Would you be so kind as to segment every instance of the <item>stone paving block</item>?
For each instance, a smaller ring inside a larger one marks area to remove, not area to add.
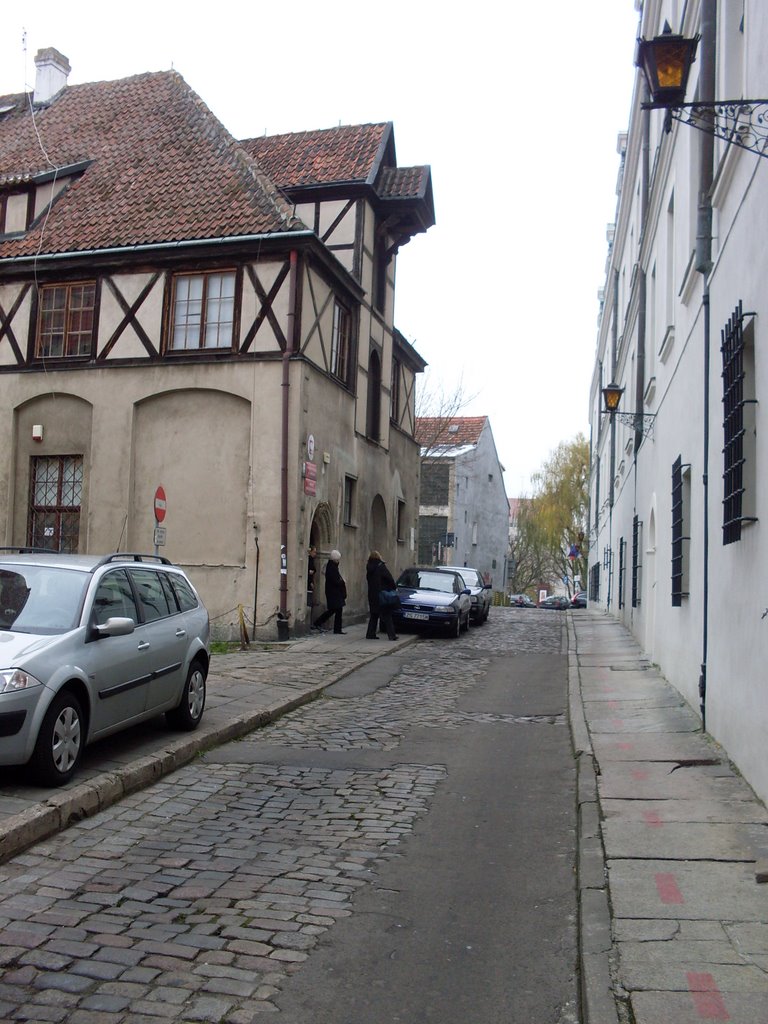
[[[736,823],[764,825],[768,824],[768,810],[755,800],[718,800],[677,798],[657,800],[625,799],[604,799],[601,804],[601,811],[606,822],[617,820],[628,822],[641,822],[652,825],[674,823]]]
[[[651,970],[661,966],[699,965],[694,969],[701,970],[703,965],[708,965],[708,971],[713,966],[729,964],[741,966],[746,966],[748,962],[725,937],[720,941],[700,941],[685,939],[676,934],[672,940],[635,942],[620,942],[619,946],[621,961],[623,976],[629,979],[631,968]]]
[[[632,677],[620,680],[618,685],[607,687],[605,683],[592,684],[582,681],[582,695],[591,723],[594,717],[612,712],[623,712],[627,714],[641,710],[654,710],[660,712],[679,707],[683,707],[690,711],[680,694],[667,684],[662,682],[655,684],[643,678]]]
[[[648,811],[649,819],[644,823],[636,823],[625,818],[615,817],[603,823],[603,839],[606,856],[610,859],[618,858],[720,861],[737,861],[754,862],[754,855],[750,835],[745,826],[732,823],[722,824],[687,822],[677,823],[661,821],[658,812]]]
[[[768,978],[762,970],[752,964],[712,963],[704,959],[697,961],[687,959],[654,961],[627,960],[621,959],[621,981],[628,990],[650,990],[687,991],[689,974],[710,975],[720,993],[750,993],[763,996],[764,1006],[768,1006]]]
[[[613,912],[616,918],[639,918],[768,923],[768,895],[764,888],[755,884],[749,864],[727,864],[706,862],[651,860],[609,860],[608,874]]]
[[[196,999],[185,1011],[185,1019],[192,1021],[218,1021],[231,1010],[234,1004],[232,1000],[213,997],[202,997]]]
[[[710,767],[693,767],[674,770],[674,765],[643,762],[624,762],[613,767],[599,776],[598,786],[601,803],[609,799],[664,800],[675,799],[713,799],[718,801],[745,800],[754,800],[754,796],[742,780],[732,774],[713,775]]]
[[[9,1007],[8,1015],[1,1018],[6,1021],[15,1020],[37,1022],[46,1022],[46,1024],[57,1024],[61,1022],[72,1020],[71,1012],[68,1008],[59,1006],[49,1006],[29,1003],[19,1007]],[[0,1004],[0,1014],[4,1014],[3,1004]]]
[[[627,706],[590,714],[590,733],[594,737],[604,734],[633,735],[640,733],[677,732],[698,733],[700,726],[698,721],[689,709],[679,706],[672,706],[661,708]]]
[[[693,759],[716,759],[727,760],[724,751],[708,737],[699,732],[669,733],[660,731],[656,733],[645,733],[634,736],[624,736],[601,733],[592,736],[593,748],[599,763],[614,761],[661,761],[674,762]]]
[[[34,986],[39,989],[53,989],[71,993],[81,993],[87,991],[93,984],[92,980],[69,972],[59,972],[55,974],[46,973],[38,975],[34,982]]]
[[[700,1024],[704,1021],[728,1021],[732,1024],[763,1024],[766,1020],[765,1005],[760,996],[743,993],[705,993],[654,991],[631,993],[631,1005],[635,1024]]]

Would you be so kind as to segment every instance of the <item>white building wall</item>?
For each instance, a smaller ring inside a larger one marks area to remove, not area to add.
[[[768,376],[766,348],[768,257],[768,160],[718,141],[715,147],[711,270],[706,276],[695,269],[700,148],[700,132],[676,123],[668,136],[663,131],[663,112],[642,113],[639,85],[633,98],[624,170],[607,273],[591,393],[592,459],[590,534],[591,588],[599,582],[599,606],[626,623],[651,658],[694,709],[699,709],[699,676],[706,651],[706,726],[763,799],[768,799],[768,759],[764,754],[768,727],[768,618],[761,618],[768,603],[768,486],[764,446]],[[739,542],[723,545],[723,427],[721,331],[741,300],[754,347],[754,367],[747,372],[757,401],[747,463],[745,500],[759,521],[743,526]],[[768,30],[768,7],[759,0],[746,0],[743,5],[720,0],[718,7],[717,98],[768,97],[768,63],[763,59]],[[678,608],[672,605],[672,465],[679,454],[688,466],[688,592]],[[688,37],[700,31],[701,2],[645,1],[640,34],[647,39],[661,32],[665,20]],[[620,409],[654,415],[652,435],[636,446],[633,428],[599,415],[601,389],[613,376],[625,389]],[[632,527],[635,514],[642,523],[639,603],[632,605]],[[704,465],[706,311],[704,290],[709,286],[709,460]],[[648,198],[642,207],[643,125],[647,124]],[[695,96],[702,55],[694,65],[687,98]],[[619,548],[626,541],[626,568],[619,593]],[[708,543],[705,548],[705,474],[708,479]],[[705,621],[704,566],[708,555],[708,612]],[[645,373],[639,347],[645,313]]]

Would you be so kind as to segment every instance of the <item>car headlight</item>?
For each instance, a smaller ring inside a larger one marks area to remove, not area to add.
[[[0,693],[14,692],[29,689],[35,686],[40,686],[43,684],[37,678],[28,673],[18,669],[9,669],[7,670],[0,670]]]

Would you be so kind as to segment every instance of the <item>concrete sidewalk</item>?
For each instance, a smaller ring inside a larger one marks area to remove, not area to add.
[[[729,762],[726,752],[700,731],[699,718],[647,660],[627,629],[602,613],[586,611],[568,617],[571,721],[579,772],[579,882],[584,1024],[699,1024],[703,1021],[729,1021],[733,1024],[768,1023],[768,884],[763,884],[768,866],[768,813]]]
[[[195,758],[199,753],[239,737],[320,696],[323,690],[368,662],[416,642],[416,635],[402,635],[397,641],[364,639],[367,622],[345,626],[344,636],[325,631],[279,644],[253,643],[248,651],[213,656],[207,686],[206,710],[201,725],[194,733],[169,732],[162,717],[88,747],[74,780],[59,789],[42,789],[26,785],[23,769],[0,768],[0,863],[38,842],[120,800],[124,795],[141,789]]]

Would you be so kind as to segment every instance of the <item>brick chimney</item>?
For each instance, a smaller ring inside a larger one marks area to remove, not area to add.
[[[71,70],[68,59],[54,48],[46,48],[38,51],[34,59],[36,67],[36,79],[33,100],[35,104],[48,103],[67,83],[67,77]]]

